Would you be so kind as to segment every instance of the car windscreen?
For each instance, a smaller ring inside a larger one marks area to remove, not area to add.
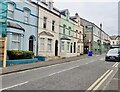
[[[108,54],[118,54],[118,49],[112,49],[108,51]]]

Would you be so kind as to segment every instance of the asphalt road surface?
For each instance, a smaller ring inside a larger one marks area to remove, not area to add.
[[[114,82],[112,85],[111,84],[111,82],[115,77],[116,75],[118,79],[118,77],[117,72],[118,74],[118,69],[119,63],[115,62],[106,62],[104,59],[105,56],[103,55],[98,55],[91,57],[69,62],[64,63],[60,64],[53,65],[45,67],[38,68],[30,70],[14,73],[0,76],[2,79],[2,87],[0,90],[84,90],[88,91],[97,90],[118,90],[118,81]],[[108,85],[111,85],[111,86],[110,88]]]

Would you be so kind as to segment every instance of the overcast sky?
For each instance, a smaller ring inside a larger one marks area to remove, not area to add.
[[[89,3],[88,0],[74,0],[74,3],[73,0],[53,0],[54,2],[54,6],[59,9],[61,10],[64,9],[69,9],[70,13],[71,17],[72,16],[77,12],[79,13],[80,17],[81,17],[90,21],[94,23],[99,26],[100,23],[104,24],[103,25],[103,30],[110,35],[117,35],[118,33],[118,0],[104,0],[102,1],[98,0],[100,1],[96,0],[89,0]]]

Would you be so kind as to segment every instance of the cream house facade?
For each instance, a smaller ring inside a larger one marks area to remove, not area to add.
[[[74,17],[73,15],[71,18],[74,22],[74,42],[75,42],[77,47],[76,48],[76,54],[78,55],[83,54],[84,47],[83,40],[83,26],[81,26],[80,21],[80,17],[77,12]]]
[[[50,0],[51,1],[47,0],[48,1],[43,0],[45,1],[41,1],[38,3],[39,7],[39,18],[38,23],[39,27],[38,28],[38,55],[40,56],[51,57],[55,56],[59,56],[59,19],[60,19],[59,15],[59,11],[53,7],[53,2]]]

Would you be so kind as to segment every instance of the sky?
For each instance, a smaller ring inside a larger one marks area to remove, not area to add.
[[[72,16],[77,12],[80,16],[81,17],[89,21],[95,23],[98,27],[101,22],[103,25],[103,30],[108,34],[111,36],[112,35],[117,35],[118,33],[118,0],[74,0],[74,3],[73,0],[53,0],[54,2],[54,7],[58,8],[59,10],[68,9],[69,9],[70,13],[70,16]]]

